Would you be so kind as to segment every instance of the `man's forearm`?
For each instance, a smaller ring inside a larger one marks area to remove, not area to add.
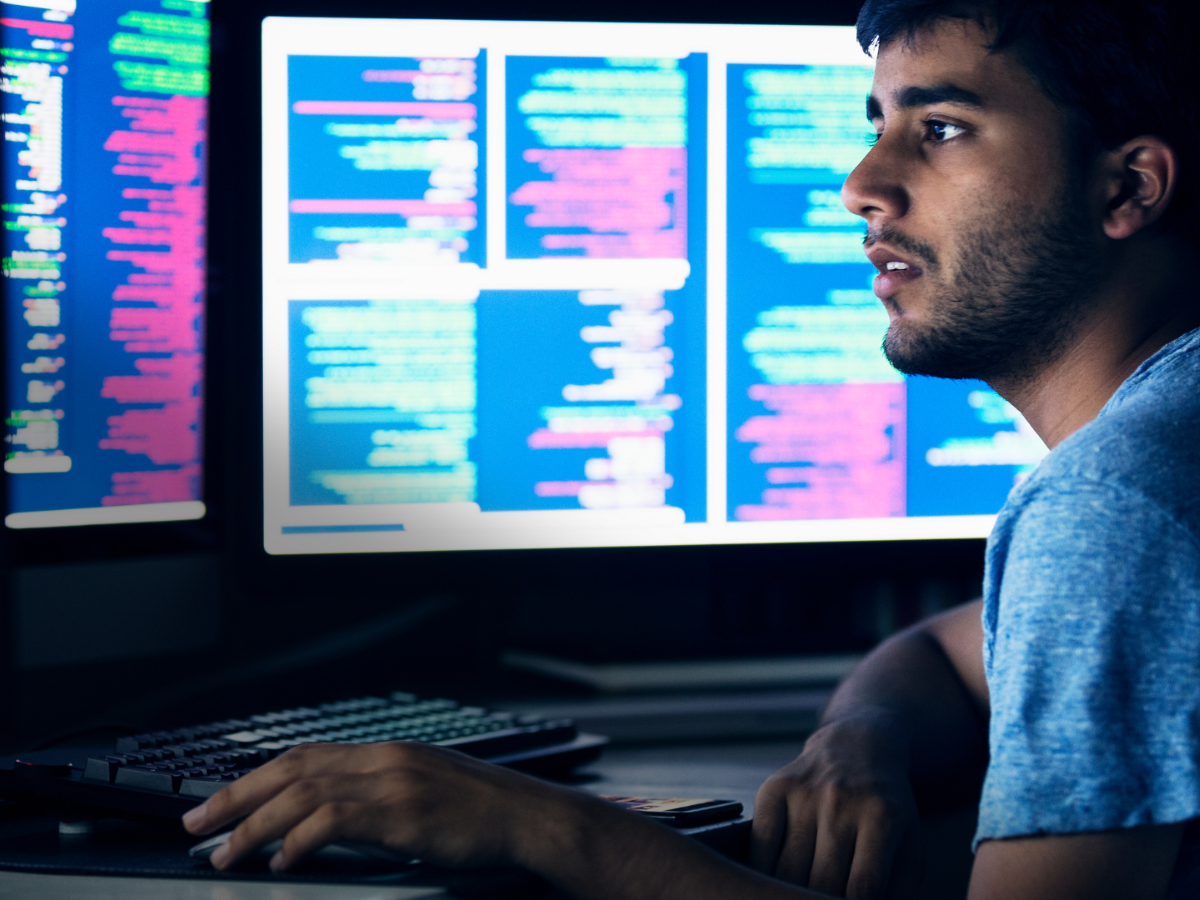
[[[922,626],[889,638],[869,655],[835,692],[822,718],[822,724],[859,723],[870,730],[883,732],[894,743],[893,750],[907,755],[909,771],[915,783],[981,770],[986,763],[986,717],[973,698],[937,638]]]
[[[732,863],[692,839],[594,798],[580,797],[572,793],[548,797],[534,821],[528,821],[514,854],[517,862],[570,894],[583,900],[727,900],[828,900],[825,895],[790,886]]]
[[[977,638],[952,623],[978,621],[978,607],[973,604],[891,638],[871,653],[836,692],[798,765],[804,771],[796,776],[818,792],[827,768],[838,760],[849,760],[850,768],[836,768],[841,788],[870,790],[886,786],[889,770],[906,783],[965,781],[962,776],[980,772],[986,760],[986,717],[942,645],[947,641],[958,664],[979,652]],[[554,790],[524,811],[513,860],[575,896],[592,900],[728,900],[791,900],[826,897],[738,867],[692,840],[591,797]],[[767,841],[771,862],[779,855],[778,843],[787,848],[788,837]],[[788,880],[808,881],[791,877],[790,870],[778,874]],[[819,869],[820,859],[810,863],[812,873]]]

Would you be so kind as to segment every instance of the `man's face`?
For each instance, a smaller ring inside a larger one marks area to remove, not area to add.
[[[846,182],[842,192],[846,207],[868,220],[867,255],[880,271],[874,288],[891,315],[884,351],[895,366],[904,372],[955,378],[1022,377],[1053,357],[1063,344],[1101,273],[1102,230],[1081,175],[1075,173],[1069,148],[1066,116],[1010,52],[989,53],[990,35],[971,20],[945,20],[920,33],[915,43],[896,40],[881,49],[867,114],[880,137]]]

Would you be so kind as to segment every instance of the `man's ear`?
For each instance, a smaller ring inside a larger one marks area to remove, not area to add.
[[[1103,223],[1104,232],[1109,238],[1118,240],[1127,238],[1157,221],[1165,211],[1175,191],[1178,177],[1178,158],[1173,148],[1163,140],[1154,136],[1142,136],[1129,141],[1107,154],[1107,207]]]

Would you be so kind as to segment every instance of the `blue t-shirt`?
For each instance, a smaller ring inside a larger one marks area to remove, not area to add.
[[[1083,832],[1186,821],[1200,817],[1200,332],[1198,328],[1162,348],[1123,383],[1093,421],[1062,442],[1010,496],[988,541],[983,610],[984,661],[991,702],[990,759],[982,795],[976,843],[991,838]],[[1194,874],[1197,827],[1190,827],[1175,879]]]

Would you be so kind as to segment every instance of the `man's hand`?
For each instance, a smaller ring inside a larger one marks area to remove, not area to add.
[[[353,745],[300,745],[225,788],[183,818],[188,831],[203,835],[245,816],[228,841],[211,856],[216,868],[227,869],[258,847],[283,837],[283,845],[270,864],[277,871],[289,868],[313,850],[341,839],[364,840],[441,865],[455,867],[514,865],[536,872],[571,896],[586,900],[816,900],[818,896],[761,876],[720,857],[702,845],[662,825],[581,791],[559,787],[441,748],[406,742]]]
[[[211,856],[218,869],[228,869],[258,847],[283,837],[283,846],[271,860],[271,869],[286,870],[310,853],[341,838],[368,841],[445,866],[468,867],[514,864],[520,857],[517,836],[536,833],[551,819],[556,797],[566,791],[450,750],[409,742],[299,745],[227,787],[184,817],[185,828],[196,835],[209,833],[232,821],[246,816],[227,842]]]
[[[752,864],[761,871],[790,882],[853,900],[915,897],[923,871],[914,785],[969,783],[986,763],[987,687],[983,669],[979,600],[940,614],[885,641],[865,659],[836,691],[825,713],[825,724],[810,737],[801,756],[766,782],[758,794],[752,841]]]
[[[792,883],[851,900],[916,897],[923,871],[919,847],[919,820],[905,757],[897,759],[896,746],[870,714],[827,724],[810,737],[801,755],[766,781],[757,794],[750,861],[760,871]]]

